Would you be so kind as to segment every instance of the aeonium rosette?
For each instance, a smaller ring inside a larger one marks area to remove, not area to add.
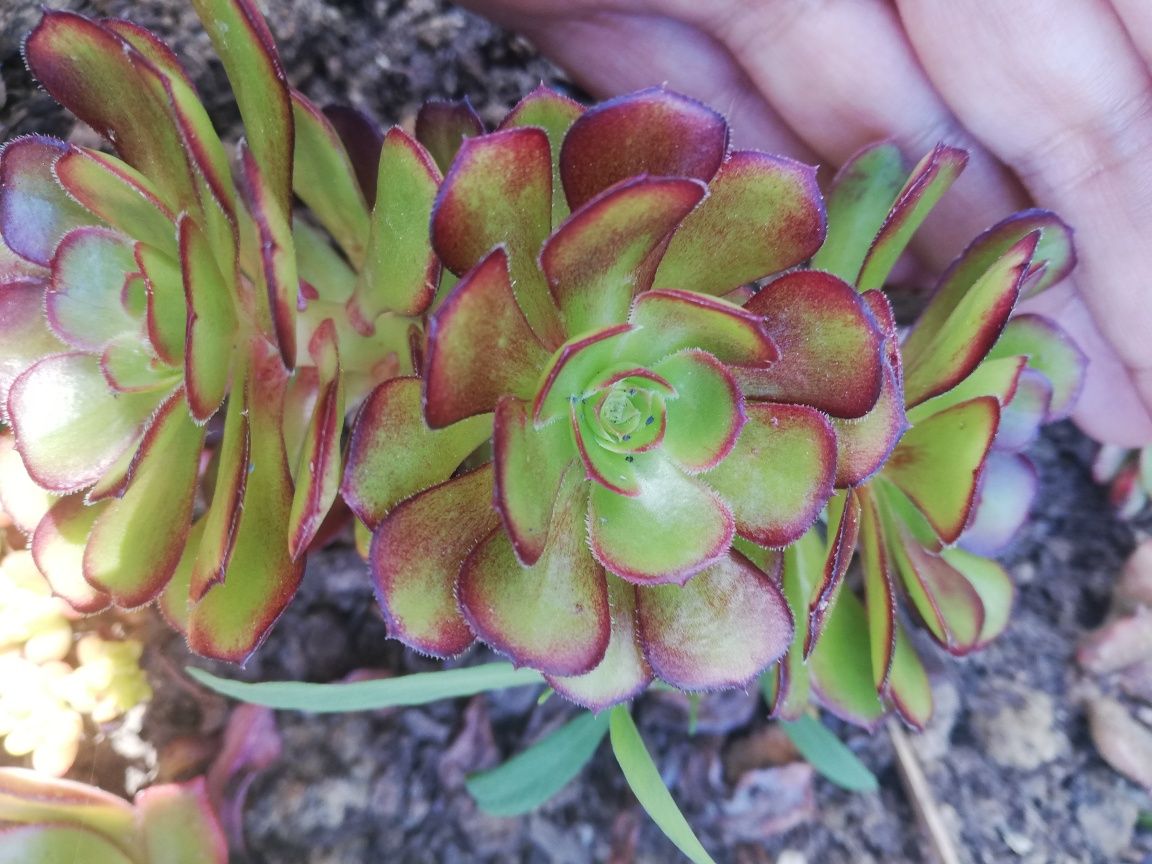
[[[811,168],[754,151],[729,152],[724,118],[684,97],[659,88],[626,96],[588,110],[542,89],[520,102],[495,132],[463,141],[432,210],[432,243],[446,266],[463,277],[430,318],[420,377],[387,381],[367,401],[354,428],[343,492],[352,509],[374,532],[369,560],[392,636],[425,653],[451,657],[479,638],[523,665],[542,671],[557,691],[594,709],[627,699],[657,677],[688,691],[742,685],[783,654],[794,626],[778,585],[778,550],[805,533],[832,493],[837,443],[828,413],[857,418],[870,410],[880,390],[880,329],[852,287],[825,273],[789,272],[764,288],[772,315],[743,308],[723,296],[807,260],[824,239],[824,212]],[[796,349],[782,357],[778,342]]]

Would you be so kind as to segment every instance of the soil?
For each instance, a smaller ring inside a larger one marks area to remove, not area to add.
[[[1066,423],[1050,429],[1032,451],[1043,480],[1034,518],[1004,559],[1019,585],[1016,615],[1007,633],[984,652],[961,662],[922,646],[930,662],[938,713],[914,745],[963,862],[1152,862],[1152,833],[1136,828],[1139,814],[1152,808],[1148,795],[1111,771],[1094,752],[1082,706],[1085,686],[1071,659],[1077,640],[1105,617],[1113,579],[1141,527],[1117,521],[1088,473],[1094,446]],[[580,778],[531,816],[503,820],[479,813],[462,785],[465,773],[496,764],[571,716],[574,710],[556,697],[539,706],[532,687],[417,709],[323,716],[284,712],[276,717],[285,756],[255,779],[242,817],[246,851],[235,850],[232,861],[265,864],[516,862],[547,864],[671,862],[678,854],[637,807],[604,745]],[[884,731],[871,735],[825,718],[880,778],[880,792],[866,795],[843,792],[795,761],[753,692],[705,698],[696,735],[687,734],[687,703],[665,693],[646,696],[635,706],[638,722],[678,802],[717,861],[749,864],[929,861],[911,803],[898,777],[890,739]],[[522,41],[457,8],[432,0],[276,0],[271,23],[292,83],[321,104],[337,100],[360,107],[386,123],[410,123],[421,99],[467,96],[490,123],[540,81],[565,87],[565,78]],[[299,595],[243,675],[253,679],[337,680],[353,673],[398,674],[436,667],[387,640],[363,564],[351,549],[339,546],[314,556]],[[120,728],[97,731],[73,773],[122,793],[158,779],[170,779],[201,771],[216,747],[230,704],[193,686],[179,671],[190,660],[182,645],[156,618],[141,623],[151,635],[146,660],[158,696]],[[99,16],[128,16],[166,37],[185,60],[221,129],[235,129],[237,119],[218,63],[185,0],[80,0],[48,3]],[[67,136],[85,134],[32,83],[18,59],[18,41],[39,15],[33,0],[4,0],[0,15],[0,138],[35,131]]]

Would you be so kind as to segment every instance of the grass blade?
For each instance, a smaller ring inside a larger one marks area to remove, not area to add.
[[[247,683],[218,677],[198,668],[187,667],[188,675],[210,689],[241,701],[283,710],[296,710],[317,713],[334,713],[426,704],[443,699],[473,695],[486,691],[542,683],[542,677],[530,669],[516,669],[509,663],[493,663],[479,666],[413,674],[387,679],[341,683],[318,684],[286,681],[280,682]]]
[[[818,720],[810,716],[804,716],[795,721],[782,721],[783,729],[801,754],[816,771],[838,786],[855,792],[875,792],[878,788],[878,782],[875,776],[848,747]]]
[[[574,778],[593,755],[607,731],[609,714],[605,712],[598,715],[584,713],[534,745],[496,768],[467,777],[466,786],[482,810],[495,816],[514,816],[533,810],[556,794]]]
[[[715,864],[694,833],[677,806],[659,773],[638,731],[626,705],[618,705],[610,711],[610,739],[614,753],[626,780],[640,803],[664,834],[695,864]]]

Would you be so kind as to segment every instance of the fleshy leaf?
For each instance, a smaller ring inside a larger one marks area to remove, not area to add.
[[[605,573],[588,551],[585,526],[588,487],[576,465],[567,470],[557,497],[548,542],[538,561],[531,567],[520,566],[506,534],[497,528],[473,550],[460,570],[457,592],[461,609],[478,637],[520,665],[526,665],[551,675],[580,675],[594,669],[604,657],[610,636],[610,618]]]
[[[142,830],[143,844],[149,864],[228,864],[227,842],[208,798],[203,777],[184,784],[165,784],[148,787],[140,791],[134,799]]]
[[[442,429],[428,429],[421,410],[420,381],[415,378],[394,378],[379,386],[367,399],[360,411],[349,444],[347,466],[341,488],[342,495],[353,511],[369,528],[374,528],[393,506],[412,495],[447,479],[467,456],[490,436],[492,419],[486,416],[471,418]]]
[[[780,359],[766,368],[740,371],[743,390],[750,397],[807,404],[840,418],[860,418],[872,409],[880,394],[883,374],[881,350],[883,335],[866,306],[852,286],[830,274],[817,271],[800,270],[784,276],[765,287],[747,302],[745,309],[764,316],[766,329],[780,351]]]
[[[85,864],[134,864],[133,859],[102,835],[86,828],[64,824],[45,823],[41,824],[13,824],[0,827],[0,864],[28,864],[33,861],[42,864],[66,864],[76,860],[77,850],[83,850]]]
[[[189,609],[193,600],[191,596],[192,572],[201,543],[206,520],[201,519],[191,525],[180,560],[168,583],[158,596],[155,605],[165,622],[186,639],[188,634]]]
[[[1021,373],[1026,367],[1026,357],[1015,355],[992,359],[990,354],[970,375],[949,390],[908,410],[908,419],[915,424],[943,410],[981,396],[993,396],[1004,407],[1015,395]]]
[[[530,812],[546,802],[575,778],[594,754],[608,729],[609,714],[598,715],[583,713],[496,768],[469,776],[466,780],[467,788],[481,810],[495,816],[515,816]]]
[[[807,606],[807,631],[803,645],[804,657],[807,658],[818,641],[827,615],[842,584],[857,547],[861,524],[861,495],[850,491],[839,493],[829,500],[827,511],[827,553],[824,558],[822,579]]]
[[[687,475],[657,455],[635,463],[644,466],[639,496],[631,497],[619,495],[597,484],[592,484],[588,526],[588,538],[593,554],[611,573],[638,584],[673,582],[681,583],[722,557],[732,542],[735,525],[730,509],[708,486]]]
[[[460,569],[470,551],[498,526],[498,518],[491,508],[492,472],[487,466],[429,488],[400,503],[381,521],[374,534],[369,558],[379,603],[387,621],[389,635],[420,651],[442,657],[458,655],[473,642],[473,633],[456,605],[455,586]]]
[[[9,434],[1,434],[0,439],[0,509],[10,520],[7,524],[15,527],[26,534],[32,533],[57,499],[54,495],[38,486],[28,474],[21,458],[15,447],[14,438]]]
[[[528,404],[512,397],[503,397],[497,405],[494,421],[493,441],[495,472],[495,504],[519,561],[526,566],[534,564],[542,553],[548,536],[554,501],[564,473],[575,456],[567,423],[559,421],[537,428],[530,419]]]
[[[810,657],[808,666],[813,691],[821,705],[842,719],[871,729],[884,715],[884,708],[877,695],[869,652],[861,650],[868,642],[868,623],[864,606],[852,591],[842,590],[838,594],[828,618],[821,638]]]
[[[761,677],[761,688],[772,718],[795,719],[807,711],[810,692],[810,681],[803,648],[808,640],[808,605],[816,587],[816,581],[824,555],[823,541],[815,527],[781,552],[773,553],[779,563],[777,570],[780,583],[795,625],[793,642],[785,658]],[[752,545],[738,537],[735,546],[740,549]]]
[[[666,401],[665,410],[668,427],[662,446],[663,453],[689,474],[712,470],[733,452],[745,423],[744,401],[735,382],[724,366],[712,355],[703,350],[687,349],[658,362],[652,369],[667,379],[677,391],[677,397]]]
[[[248,205],[256,228],[260,257],[260,277],[263,283],[273,330],[268,334],[278,345],[284,365],[290,370],[295,367],[297,348],[297,307],[299,291],[299,282],[289,209],[282,209],[272,180],[263,173],[252,150],[242,144],[241,151]]]
[[[889,479],[914,501],[944,542],[951,543],[958,538],[966,525],[976,493],[976,485],[997,428],[1000,412],[999,404],[994,397],[984,395],[929,417],[906,432],[884,467],[883,476]]]
[[[82,571],[84,550],[91,528],[104,509],[102,505],[86,506],[81,496],[70,496],[58,501],[37,525],[31,543],[32,553],[37,567],[51,586],[54,594],[61,597],[78,612],[89,614],[101,611],[111,603],[108,596],[94,588],[83,578]]]
[[[45,136],[29,136],[10,141],[0,149],[0,237],[9,249],[25,260],[48,267],[61,237],[72,229],[95,221],[89,213],[67,194],[54,177],[53,166],[68,147],[64,142]]]
[[[1015,596],[1015,586],[1003,566],[996,561],[958,548],[944,550],[942,554],[944,559],[962,575],[979,596],[984,612],[983,622],[976,647],[983,647],[1002,633],[1008,625]]]
[[[257,341],[252,347],[248,378],[251,455],[247,482],[225,581],[212,587],[190,612],[188,640],[191,648],[202,655],[241,663],[257,648],[296,591],[303,574],[303,561],[292,561],[288,547],[288,522],[293,489],[282,435],[284,394],[287,374],[273,346]]]
[[[248,398],[248,386],[233,389],[229,397],[224,423],[223,435],[214,461],[216,465],[211,502],[207,513],[201,521],[201,538],[197,543],[197,550],[189,577],[189,599],[198,603],[210,586],[224,579],[235,541],[249,473],[251,450]]]
[[[106,346],[100,357],[101,370],[108,385],[117,392],[172,391],[180,382],[180,371],[171,367],[159,365],[146,344],[141,342],[138,336],[123,336],[111,342]]]
[[[505,116],[500,125],[500,129],[528,126],[542,127],[548,136],[551,147],[553,171],[552,225],[557,226],[568,216],[569,210],[560,175],[559,160],[563,139],[572,125],[584,112],[585,108],[574,100],[544,86],[540,85],[525,97]]]
[[[655,253],[668,236],[708,191],[704,184],[692,179],[660,177],[639,177],[622,182],[586,203],[550,236],[541,251],[540,262],[569,334],[580,334],[594,328],[615,325],[627,317],[634,295],[650,287]]]
[[[1040,232],[1029,273],[1021,294],[1023,298],[1039,293],[1064,278],[1075,265],[1076,260],[1072,245],[1072,229],[1055,214],[1047,210],[1030,209],[1013,214],[978,236],[948,268],[939,281],[931,306],[923,313],[931,319],[931,326],[939,327],[960,301],[966,291],[1000,258],[1027,236]]]
[[[549,141],[544,130],[533,127],[509,129],[465,140],[439,191],[432,213],[432,245],[446,267],[461,276],[479,263],[497,245],[504,244],[514,295],[533,331],[550,349],[564,340],[562,324],[536,260],[551,228],[552,172]]]
[[[907,595],[932,636],[943,648],[957,655],[967,654],[978,646],[985,619],[985,611],[979,594],[967,579],[941,555],[924,548],[908,532],[897,527],[889,520],[886,524],[886,532],[891,541],[890,548]]]
[[[963,170],[967,163],[968,154],[960,149],[939,144],[914,169],[898,195],[868,251],[855,282],[861,292],[882,287],[893,267],[920,225]]]
[[[1024,314],[1015,317],[1006,325],[999,339],[989,354],[990,359],[1017,355],[1028,356],[1028,366],[1043,374],[1052,385],[1052,398],[1045,420],[1051,422],[1066,418],[1074,406],[1082,389],[1088,360],[1082,350],[1062,329],[1049,319],[1036,314]]]
[[[1018,298],[1021,283],[1031,261],[1040,234],[1034,232],[1013,246],[974,282],[947,316],[938,322],[935,315],[929,315],[934,304],[950,302],[950,298],[937,295],[929,304],[922,319],[912,328],[902,346],[905,369],[905,395],[908,406],[912,406],[945,392],[968,376],[990,350],[1000,336]]]
[[[439,428],[475,415],[493,411],[500,396],[511,393],[525,398],[532,393],[540,370],[547,362],[547,352],[533,331],[514,297],[505,249],[497,248],[459,282],[430,319],[424,366],[426,416],[430,427]]]
[[[599,444],[580,406],[574,402],[571,409],[571,426],[573,439],[587,477],[595,484],[616,494],[633,497],[641,493],[641,482],[635,455],[611,450]],[[639,458],[646,460],[654,457],[643,455]]]
[[[708,197],[684,221],[671,240],[656,272],[656,288],[682,288],[720,296],[739,286],[794,266],[815,253],[825,236],[826,222],[814,168],[780,157],[756,151],[737,151],[728,156],[708,185]]]
[[[335,328],[330,319],[316,331],[313,341],[313,355],[322,376],[320,389],[297,464],[296,483],[290,518],[289,548],[293,559],[299,558],[315,538],[339,491],[343,466],[341,443],[345,413],[344,376],[337,357]],[[321,351],[334,355],[324,362],[317,356]]]
[[[132,608],[152,600],[162,588],[178,564],[191,520],[199,456],[204,433],[189,415],[182,391],[177,391],[160,407],[143,440],[131,472],[132,478],[122,497],[111,502],[93,526],[83,557],[84,577],[96,588],[110,595],[118,606]]]
[[[575,210],[609,187],[626,178],[643,175],[689,177],[709,181],[719,168],[728,148],[728,127],[723,117],[701,103],[658,86],[603,102],[584,113],[570,128],[560,154],[560,172],[569,205]]]
[[[67,234],[60,243],[52,262],[52,280],[44,300],[47,319],[55,334],[75,348],[83,350],[98,350],[121,335],[136,335],[141,325],[127,313],[121,302],[121,293],[126,279],[135,269],[132,243],[117,233],[98,227],[82,227]]]
[[[909,638],[903,627],[897,624],[895,647],[892,666],[888,681],[888,697],[901,718],[918,730],[923,730],[931,717],[933,709],[933,697],[928,675]]]
[[[378,169],[384,134],[378,123],[364,112],[352,106],[341,104],[329,104],[324,106],[323,113],[337,133],[353,166],[360,189],[365,198],[370,212],[375,205]]]
[[[629,786],[644,809],[667,837],[695,864],[715,864],[697,838],[672,798],[638,731],[627,706],[618,706],[612,709],[610,716],[610,738],[614,754]]]
[[[988,456],[970,520],[958,543],[965,549],[979,555],[996,556],[1006,548],[1026,521],[1039,484],[1036,469],[1024,455],[993,451]]]
[[[812,258],[811,266],[815,269],[827,271],[847,281],[854,281],[873,241],[901,189],[907,174],[902,155],[893,143],[884,142],[866,147],[851,157],[839,170],[833,180],[826,199],[828,228],[825,242]]]
[[[20,451],[30,475],[44,488],[63,493],[76,491],[92,484],[138,439],[157,402],[155,393],[115,393],[106,385],[96,357],[86,354],[72,353],[52,355],[41,360],[24,372],[12,385],[8,401],[8,414]]]
[[[562,696],[593,711],[600,711],[615,704],[628,700],[642,692],[652,680],[653,673],[641,649],[636,624],[636,592],[641,589],[611,575],[607,575],[608,597],[611,626],[609,641],[602,661],[591,671],[583,675],[566,677],[548,676],[546,680]]]
[[[72,146],[55,163],[55,176],[71,197],[108,224],[129,236],[148,243],[168,256],[175,257],[177,253],[175,215],[163,202],[154,184],[131,166],[112,156],[95,150]]]
[[[185,358],[185,344],[187,325],[187,313],[183,285],[183,277],[178,262],[142,243],[137,243],[134,250],[135,258],[146,284],[146,327],[149,340],[157,355],[166,363],[176,366],[182,366]]]
[[[859,486],[881,469],[910,425],[905,412],[902,388],[898,375],[887,361],[883,367],[883,378],[880,394],[872,410],[859,420],[841,420],[833,418],[831,422],[835,431],[837,448],[835,486],[839,488]]]
[[[637,590],[637,619],[645,654],[657,676],[683,690],[711,690],[743,686],[757,677],[766,667],[783,656],[793,637],[793,618],[777,585],[742,555],[734,550],[681,585],[658,585]]]
[[[233,301],[210,249],[206,236],[190,218],[183,216],[178,224],[184,288],[187,310],[186,352],[184,362],[188,404],[194,418],[204,423],[216,412],[226,395],[232,374],[234,346],[237,324]]]
[[[484,131],[483,122],[466,98],[460,101],[430,100],[421,105],[415,120],[415,137],[430,153],[441,172],[447,172],[464,139],[481,135]]]
[[[703,477],[732,506],[739,534],[762,546],[783,547],[799,538],[815,520],[832,494],[836,452],[835,435],[827,418],[816,410],[805,406],[748,402],[745,406],[747,421],[733,451],[719,466]]]
[[[635,301],[629,320],[638,330],[629,343],[628,359],[640,363],[650,363],[684,348],[698,348],[714,355],[724,364],[757,365],[777,360],[778,352],[761,316],[721,299],[689,291],[673,290],[653,290],[642,293]]]
[[[261,175],[266,178],[272,200],[280,213],[286,215],[291,212],[292,168],[294,137],[293,110],[286,76],[271,34],[256,5],[250,0],[193,0],[193,6],[211,39],[217,55],[223,63],[243,120],[247,144],[254,156]]]
[[[337,242],[356,268],[364,263],[370,229],[370,217],[351,162],[336,131],[320,110],[300,93],[293,90],[291,94],[295,131],[293,166],[293,189]]]
[[[870,660],[874,684],[878,692],[884,692],[891,671],[896,644],[896,612],[894,570],[888,551],[888,540],[882,527],[876,503],[870,494],[863,494],[859,545],[866,601],[865,608],[868,624]]]
[[[21,279],[0,283],[0,420],[7,417],[9,391],[15,379],[39,359],[64,350],[64,346],[50,330],[43,314],[45,284],[40,279]]]
[[[19,768],[5,767],[0,770],[0,809],[6,822],[25,823],[67,822],[78,828],[90,829],[125,851],[136,852],[135,813],[127,801],[95,786],[58,778],[50,778],[41,773]],[[12,864],[41,864],[39,859],[16,858]],[[73,864],[75,856],[62,859],[67,864]]]
[[[359,277],[349,311],[354,323],[367,332],[371,331],[376,318],[385,310],[410,317],[423,313],[434,297],[439,275],[439,265],[430,247],[427,227],[441,175],[426,151],[399,127],[392,127],[385,136],[379,158],[376,192],[365,265]]]
[[[1010,452],[1022,450],[1035,441],[1044,422],[1052,400],[1052,386],[1046,376],[1030,368],[1024,368],[1018,380],[1017,387],[1010,401],[1002,407],[1000,421],[994,442],[995,448]]]

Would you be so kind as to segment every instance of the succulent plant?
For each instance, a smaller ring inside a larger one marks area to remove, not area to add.
[[[777,549],[802,536],[831,496],[837,444],[830,417],[858,418],[870,410],[880,391],[882,332],[852,287],[827,273],[786,272],[761,292],[763,308],[741,308],[744,287],[802,264],[821,246],[825,216],[812,169],[756,151],[728,151],[728,125],[717,113],[676,93],[654,88],[584,110],[556,93],[540,89],[516,106],[496,131],[466,138],[448,169],[432,213],[432,247],[460,280],[431,313],[419,378],[398,378],[381,385],[366,402],[353,432],[343,490],[350,507],[374,532],[369,562],[392,635],[424,653],[452,657],[478,638],[521,664],[544,672],[555,690],[595,709],[632,697],[656,676],[686,690],[741,686],[780,656],[790,640],[793,623],[776,583]]]
[[[203,780],[154,786],[140,791],[132,803],[94,787],[70,781],[48,778],[23,769],[0,768],[0,860],[8,862],[59,862],[82,861],[86,864],[226,864],[228,858],[223,833],[209,804]]]
[[[431,300],[440,274],[424,230],[440,172],[415,139],[395,128],[376,142],[373,166],[385,191],[371,211],[333,121],[288,86],[265,23],[249,0],[198,0],[194,4],[225,63],[249,135],[232,163],[176,57],[156,36],[125,20],[94,21],[68,12],[47,12],[25,43],[27,66],[48,91],[115,146],[117,156],[37,135],[10,141],[0,156],[0,415],[12,427],[19,455],[35,483],[57,496],[47,514],[29,528],[37,561],[57,592],[82,612],[155,600],[199,653],[240,661],[258,645],[297,588],[308,549],[319,537],[338,492],[345,416],[379,380],[411,370],[418,315]],[[293,185],[321,227],[293,214]]]
[[[1136,449],[1106,444],[1101,446],[1094,461],[1092,472],[1095,482],[1108,487],[1108,497],[1117,514],[1123,519],[1132,519],[1144,512],[1152,492],[1152,446]]]
[[[829,192],[829,240],[813,261],[855,282],[886,332],[884,388],[875,408],[855,424],[837,423],[840,446],[835,495],[829,503],[825,529],[813,531],[785,553],[783,585],[799,624],[795,644],[766,687],[775,711],[783,717],[798,717],[812,698],[846,720],[872,726],[891,706],[914,727],[926,724],[932,705],[926,674],[896,611],[899,595],[933,640],[950,653],[964,655],[986,644],[1007,626],[1014,590],[1006,570],[990,557],[1005,549],[1026,518],[1037,488],[1036,469],[1020,451],[1033,441],[1042,423],[1067,417],[1080,391],[1086,360],[1076,345],[1054,322],[1032,313],[1012,317],[1018,298],[1036,294],[1063,278],[1074,264],[1070,229],[1052,213],[1036,210],[1015,214],[983,233],[945,270],[917,321],[901,337],[886,298],[876,290],[922,220],[965,166],[964,151],[938,146],[906,178],[901,156],[892,145],[882,144],[864,150],[839,172]],[[860,560],[862,598],[842,585],[855,552]]]

